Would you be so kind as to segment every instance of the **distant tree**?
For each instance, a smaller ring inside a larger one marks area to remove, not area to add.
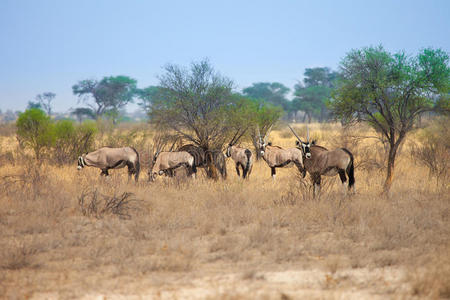
[[[410,57],[402,52],[391,54],[381,46],[350,51],[340,63],[341,77],[339,85],[330,102],[330,106],[335,116],[347,122],[356,121],[363,121],[368,123],[376,129],[386,141],[389,147],[387,162],[387,174],[384,186],[384,192],[389,191],[393,180],[395,160],[400,146],[407,134],[413,127],[417,118],[423,112],[435,109],[433,98],[440,94],[443,100],[450,90],[450,78],[449,55],[441,49],[424,49],[416,57]],[[449,106],[444,103],[443,107]]]
[[[159,91],[159,87],[157,86],[150,86],[145,88],[136,90],[136,96],[139,100],[138,104],[147,114],[150,113],[153,104],[156,100],[158,96]]]
[[[290,107],[290,103],[286,97],[290,90],[290,89],[280,83],[276,82],[271,83],[267,82],[258,82],[260,83],[255,83],[250,87],[243,89],[242,94],[250,98],[263,100],[268,103],[278,106],[282,107],[285,111],[289,111]]]
[[[51,116],[52,110],[51,103],[57,94],[50,92],[46,92],[42,94],[38,94],[36,97],[37,102],[39,103],[42,108],[47,114],[47,115]]]
[[[17,136],[20,144],[33,150],[35,154],[35,158],[39,161],[43,150],[50,147],[54,139],[53,131],[53,127],[49,116],[46,115],[44,111],[36,108],[31,108],[20,114],[16,122],[17,130]]]
[[[94,111],[97,118],[104,114],[106,112],[118,112],[120,108],[133,101],[136,91],[136,85],[137,81],[127,76],[111,76],[109,77],[105,77],[100,81],[90,79],[80,81],[72,87],[73,93],[79,97],[79,99],[88,104]],[[89,102],[93,98],[94,103]],[[113,119],[114,123],[117,119]]]
[[[331,69],[324,67],[326,68],[307,68],[304,73],[304,80],[295,85],[295,90],[294,94],[295,96],[292,102],[292,109],[296,111],[300,110],[305,112],[305,117],[308,117],[308,122],[311,122],[312,116],[322,121],[328,117],[328,112],[326,104],[330,97],[332,89],[334,88],[338,73],[330,70]]]
[[[34,109],[32,108],[38,109],[42,109],[42,106],[40,102],[38,101],[31,101],[33,100],[29,101],[28,100],[27,109]]]
[[[84,119],[88,118],[93,119],[95,119],[96,116],[94,111],[90,108],[86,108],[80,107],[81,108],[77,108],[72,111],[71,114],[75,116],[79,123],[80,121],[80,124],[83,120]]]

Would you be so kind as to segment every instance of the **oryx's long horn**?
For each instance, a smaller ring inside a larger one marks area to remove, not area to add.
[[[259,125],[257,125],[257,130],[258,138],[261,138],[260,130],[259,129]]]
[[[236,139],[235,138],[234,144],[238,142],[241,137],[245,134],[248,129],[248,127],[246,127]],[[236,132],[239,133],[239,132],[240,131]]]
[[[308,125],[306,125],[307,133],[307,141],[309,144],[310,140],[309,129]]]
[[[273,124],[272,124],[267,131],[264,138],[264,142],[266,143],[267,141],[266,140],[271,131],[271,130],[273,126]]]
[[[235,135],[234,135],[229,144],[232,145],[234,145],[235,141],[236,143],[238,139],[236,139],[236,138],[239,132],[239,131],[238,129]]]
[[[175,140],[171,147],[170,148],[169,152],[172,152],[173,149],[178,140],[179,139],[175,139]]]
[[[291,126],[288,124],[288,126],[294,135],[299,141],[300,142],[302,143],[301,139],[299,137]]]

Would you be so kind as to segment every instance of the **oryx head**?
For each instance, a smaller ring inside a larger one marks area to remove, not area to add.
[[[243,135],[244,135],[248,128],[248,125],[246,128],[242,129],[241,128],[237,129],[236,133],[235,134],[229,143],[226,150],[226,157],[231,157],[231,147],[235,145]]]
[[[258,149],[260,152],[261,156],[264,156],[264,154],[266,150],[266,145],[267,147],[270,143],[267,142],[267,138],[270,133],[271,129],[273,125],[271,125],[267,131],[264,137],[263,138],[259,131],[259,127],[257,127],[258,141]]]
[[[306,142],[302,141],[290,125],[288,125],[288,126],[297,139],[296,143],[296,147],[302,151],[302,154],[305,158],[310,159],[311,157],[311,153],[310,148],[312,144],[310,141],[309,136],[309,129],[307,125],[307,138]]]
[[[83,155],[81,156],[79,156],[78,160],[77,169],[80,170],[86,166],[86,164],[83,156],[85,156]]]

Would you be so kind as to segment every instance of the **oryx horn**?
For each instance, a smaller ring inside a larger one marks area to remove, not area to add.
[[[306,125],[307,133],[307,141],[309,144],[310,140],[309,129],[308,125]]]
[[[301,139],[299,137],[291,126],[288,124],[288,126],[294,135],[299,141],[301,143],[302,143]]]

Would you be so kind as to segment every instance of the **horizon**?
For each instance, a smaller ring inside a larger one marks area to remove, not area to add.
[[[327,67],[337,71],[340,60],[351,50],[369,46],[383,45],[390,52],[404,51],[410,55],[416,55],[420,49],[431,47],[450,51],[450,41],[448,37],[450,1],[379,1],[375,3],[321,1],[312,3],[308,1],[274,3],[270,1],[211,3],[207,1],[156,3],[134,1],[124,4],[118,1],[92,1],[61,2],[52,0],[36,2],[11,0],[0,2],[0,66],[0,110],[25,110],[29,100],[33,100],[38,93],[51,92],[56,94],[53,104],[54,112],[64,112],[71,108],[84,106],[72,92],[72,86],[80,80],[91,78],[100,79],[105,76],[125,75],[137,79],[139,88],[158,84],[157,76],[163,73],[162,67],[169,63],[186,66],[192,62],[208,58],[215,69],[225,76],[233,80],[238,92],[256,82],[280,82],[293,91],[294,84],[301,80],[306,68]],[[139,107],[135,104],[127,105],[127,111],[133,112]]]

